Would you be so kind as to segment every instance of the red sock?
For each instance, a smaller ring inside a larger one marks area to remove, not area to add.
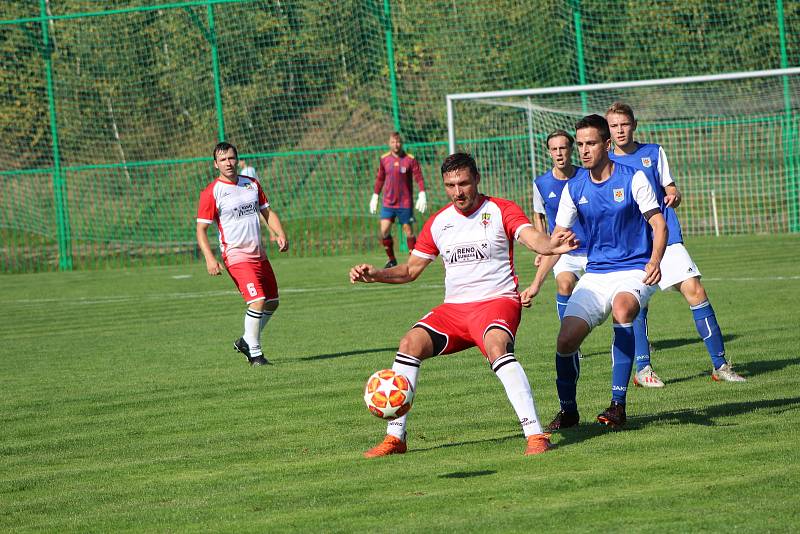
[[[385,250],[389,260],[396,260],[395,255],[393,249],[393,239],[390,235],[390,237],[382,239],[382,244]]]
[[[409,252],[412,251],[415,247],[416,241],[416,237],[414,236],[410,236],[408,237],[407,238],[407,245]]]

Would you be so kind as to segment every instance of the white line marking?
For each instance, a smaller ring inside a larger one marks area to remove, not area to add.
[[[24,304],[70,303],[82,305],[113,304],[144,300],[151,301],[199,299],[221,296],[239,295],[235,289],[228,290],[218,290],[187,292],[157,293],[140,295],[114,295],[103,297],[75,297],[10,300],[6,303]],[[289,287],[279,288],[279,294],[328,293],[335,293],[353,291],[376,291],[378,288],[368,288],[364,283],[354,286],[346,282],[339,286],[296,288]],[[725,278],[702,277],[702,281],[727,282],[748,282],[795,281],[800,280],[800,276],[774,276],[770,277],[747,277]],[[386,285],[380,284],[380,292],[404,290],[403,284],[393,285]],[[443,289],[445,284],[416,284],[412,286],[418,289]]]

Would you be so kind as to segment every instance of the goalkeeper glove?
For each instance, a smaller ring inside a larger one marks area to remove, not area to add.
[[[373,193],[369,206],[369,210],[371,214],[375,214],[377,211],[379,195],[374,193]]]
[[[425,213],[427,208],[426,193],[423,191],[419,191],[417,200],[415,204],[416,209],[421,213]]]

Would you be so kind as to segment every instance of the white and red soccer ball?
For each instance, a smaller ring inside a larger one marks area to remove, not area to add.
[[[410,382],[405,376],[390,369],[385,369],[376,372],[369,377],[365,387],[364,400],[371,413],[378,417],[389,420],[399,418],[409,411],[413,402],[414,391]]]

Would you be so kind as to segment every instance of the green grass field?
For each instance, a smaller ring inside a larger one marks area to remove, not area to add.
[[[383,437],[385,424],[367,413],[361,398],[364,381],[375,370],[391,366],[396,343],[409,326],[443,297],[442,269],[437,263],[411,286],[349,285],[346,270],[361,257],[274,258],[283,304],[266,330],[265,348],[273,366],[251,369],[230,347],[241,329],[244,306],[227,276],[209,278],[202,264],[109,271],[0,276],[0,418],[0,531],[103,532],[134,531],[322,532],[741,531],[795,531],[800,523],[800,332],[800,235],[692,239],[687,245],[701,269],[725,336],[728,354],[748,383],[720,384],[710,381],[710,362],[680,295],[660,292],[652,300],[650,318],[655,367],[668,386],[662,390],[630,389],[627,430],[611,433],[592,421],[610,400],[610,325],[600,326],[585,343],[579,397],[583,420],[578,428],[554,435],[555,450],[542,456],[523,457],[524,441],[502,387],[476,349],[424,363],[409,426],[408,454],[365,461],[361,453]],[[524,312],[516,353],[530,377],[541,419],[548,421],[559,408],[554,383],[554,351],[557,326],[551,280],[533,308]],[[530,281],[532,254],[518,250],[517,261],[523,281]],[[377,251],[367,260],[383,263]]]

